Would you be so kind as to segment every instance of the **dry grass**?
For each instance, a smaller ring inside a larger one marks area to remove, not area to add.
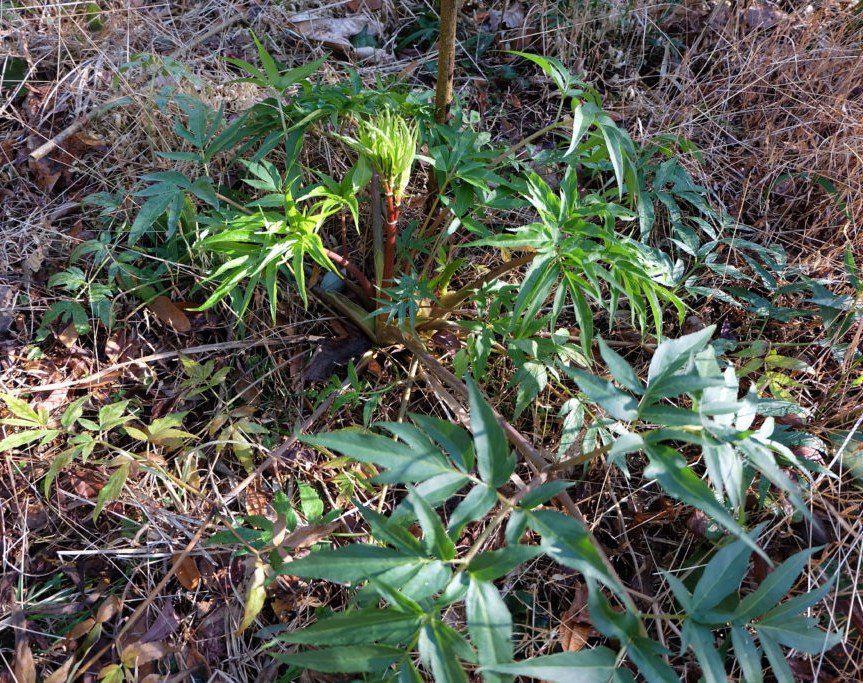
[[[755,6],[730,9],[571,5],[566,16],[554,18],[551,5],[525,6],[523,26],[501,29],[500,45],[561,55],[565,62],[605,88],[609,103],[636,137],[673,132],[690,138],[704,151],[701,179],[766,241],[781,240],[808,271],[832,277],[845,246],[860,250],[863,219],[863,67],[859,23],[839,2],[785,13]],[[79,204],[92,191],[119,193],[132,214],[129,192],[139,174],[168,165],[154,153],[177,147],[168,118],[152,107],[157,88],[168,85],[235,112],[263,96],[254,85],[227,83],[234,76],[214,54],[254,59],[248,27],[259,33],[277,59],[289,64],[324,54],[320,43],[300,40],[283,29],[287,8],[250,2],[134,3],[102,2],[104,30],[94,35],[78,3],[18,2],[25,10],[0,18],[0,52],[23,56],[32,67],[29,96],[16,102],[3,90],[0,106],[0,283],[14,293],[17,337],[4,343],[0,385],[6,390],[76,379],[112,365],[103,339],[24,358],[42,312],[55,296],[45,286],[48,275],[66,266],[70,244],[92,236],[96,218]],[[178,671],[207,670],[210,680],[272,680],[276,670],[251,637],[235,635],[242,610],[244,563],[221,550],[194,545],[193,554],[202,578],[193,590],[173,580],[160,593],[154,590],[206,518],[209,502],[219,501],[223,522],[256,509],[257,497],[300,481],[313,483],[330,505],[348,505],[341,487],[356,469],[327,470],[313,453],[296,448],[263,479],[250,481],[228,453],[214,459],[202,450],[182,455],[160,450],[175,480],[195,471],[194,491],[155,471],[141,475],[95,525],[90,519],[95,486],[104,481],[107,467],[79,468],[59,480],[56,494],[46,499],[33,483],[42,475],[54,450],[29,459],[3,455],[0,483],[0,626],[18,625],[0,638],[0,657],[12,669],[14,658],[32,649],[40,674],[58,669],[81,639],[61,637],[115,593],[125,606],[108,617],[94,651],[109,643],[134,608],[151,601],[124,644],[149,637],[175,645]],[[218,315],[200,316],[194,338],[166,335],[144,310],[130,313],[125,326],[136,356],[213,343],[212,349],[195,357],[233,367],[229,386],[201,403],[167,404],[182,379],[175,355],[92,391],[97,402],[120,390],[137,397],[154,410],[192,409],[191,431],[206,439],[213,415],[248,402],[269,424],[292,425],[312,414],[311,401],[292,387],[296,357],[331,327],[294,304],[285,310],[275,330],[259,302],[246,347],[237,348]],[[648,609],[672,609],[655,569],[682,565],[698,538],[697,520],[638,479],[628,480],[598,462],[574,493],[617,568],[640,592],[657,596]],[[794,658],[794,668],[803,680],[861,680],[859,565],[863,559],[860,488],[846,472],[840,478],[820,477],[812,491],[812,508],[825,533],[785,521],[772,528],[767,551],[778,558],[812,541],[828,546],[810,581],[821,584],[820,567],[834,561],[849,578],[830,596],[829,620],[850,635],[842,650],[818,658]],[[580,583],[574,574],[536,562],[508,580],[504,590],[531,609],[521,648],[523,655],[550,653],[565,611],[578,603]],[[826,349],[800,352],[819,372],[799,397],[820,416],[814,427],[853,427],[863,403]],[[396,356],[373,378],[372,392],[387,392],[375,417],[395,420],[409,410],[453,418],[450,407]],[[525,95],[512,88],[489,107],[489,129],[512,142],[549,122],[548,92]],[[339,606],[345,593],[286,580],[274,589],[271,620],[295,627],[310,623],[318,605]],[[25,155],[78,117],[121,95],[132,102],[93,120],[76,140],[41,164],[29,164]],[[435,55],[423,54],[377,66],[360,64],[361,75],[371,78],[382,69],[428,83],[422,68]],[[175,54],[179,67],[156,75],[123,69],[136,53]],[[385,2],[380,17],[392,36],[428,8]],[[557,434],[537,413],[519,426],[549,447]],[[488,93],[480,78],[457,82],[461,96],[480,107]],[[354,420],[362,405],[347,405],[315,423],[317,429]],[[307,146],[315,158],[341,160],[323,140]],[[780,341],[807,330],[773,325],[765,333]],[[502,365],[495,369],[500,401],[512,401]],[[670,628],[650,634],[672,645],[678,636]],[[223,27],[234,11],[245,19]],[[752,28],[766,17],[775,25]],[[697,312],[708,320],[716,307]],[[59,402],[79,395],[71,388]]]

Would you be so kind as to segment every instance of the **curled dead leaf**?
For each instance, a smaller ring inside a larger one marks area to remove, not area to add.
[[[78,338],[78,333],[74,323],[70,323],[57,335],[57,339],[68,349],[71,349],[75,344]]]
[[[587,643],[592,630],[587,607],[588,589],[584,584],[579,584],[576,588],[570,608],[561,617],[558,635],[558,641],[564,651],[573,652],[581,650]]]
[[[121,660],[124,666],[129,668],[138,667],[162,658],[175,650],[163,642],[137,642],[129,645],[124,648],[121,654]]]
[[[151,301],[147,306],[154,315],[162,322],[170,326],[179,333],[187,333],[191,331],[191,324],[187,315],[172,301],[167,296],[161,295]]]
[[[238,635],[243,633],[252,623],[263,608],[266,596],[266,568],[259,562],[256,566],[247,591],[244,606],[244,612],[242,620],[237,630]]]
[[[187,590],[195,590],[201,582],[201,575],[196,562],[192,556],[188,555],[181,559],[181,553],[173,555],[172,562],[177,566],[175,574],[180,584]]]
[[[97,612],[96,619],[97,623],[103,623],[112,619],[122,609],[122,602],[119,597],[115,595],[111,595],[101,604]]]

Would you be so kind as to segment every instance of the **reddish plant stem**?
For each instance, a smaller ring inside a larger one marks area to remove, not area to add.
[[[342,248],[342,253],[345,259],[349,258],[348,246],[347,241],[347,231],[345,211],[340,211],[341,226]]]
[[[387,210],[387,221],[384,239],[384,258],[383,279],[382,286],[385,287],[391,286],[394,278],[396,245],[396,229],[399,217],[400,207],[389,188],[385,188],[386,192]]]
[[[374,288],[371,283],[362,272],[352,263],[341,255],[334,251],[324,247],[324,251],[330,260],[336,265],[345,269],[357,282],[361,286],[363,290],[370,299],[374,299]]]

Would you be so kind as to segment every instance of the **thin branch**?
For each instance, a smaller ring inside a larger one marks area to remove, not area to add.
[[[441,0],[440,13],[440,34],[438,46],[438,70],[435,101],[435,119],[437,123],[442,124],[446,123],[450,104],[452,100],[455,62],[455,53],[457,18],[457,0]]]

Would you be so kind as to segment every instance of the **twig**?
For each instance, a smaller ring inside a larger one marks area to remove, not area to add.
[[[136,609],[116,636],[79,667],[76,673],[71,680],[73,681],[86,674],[90,668],[95,664],[113,647],[117,646],[119,651],[119,645],[123,637],[132,628],[169,582],[183,562],[197,545],[216,514],[217,507],[213,505],[207,515],[194,535],[170,567],[163,578]]]

